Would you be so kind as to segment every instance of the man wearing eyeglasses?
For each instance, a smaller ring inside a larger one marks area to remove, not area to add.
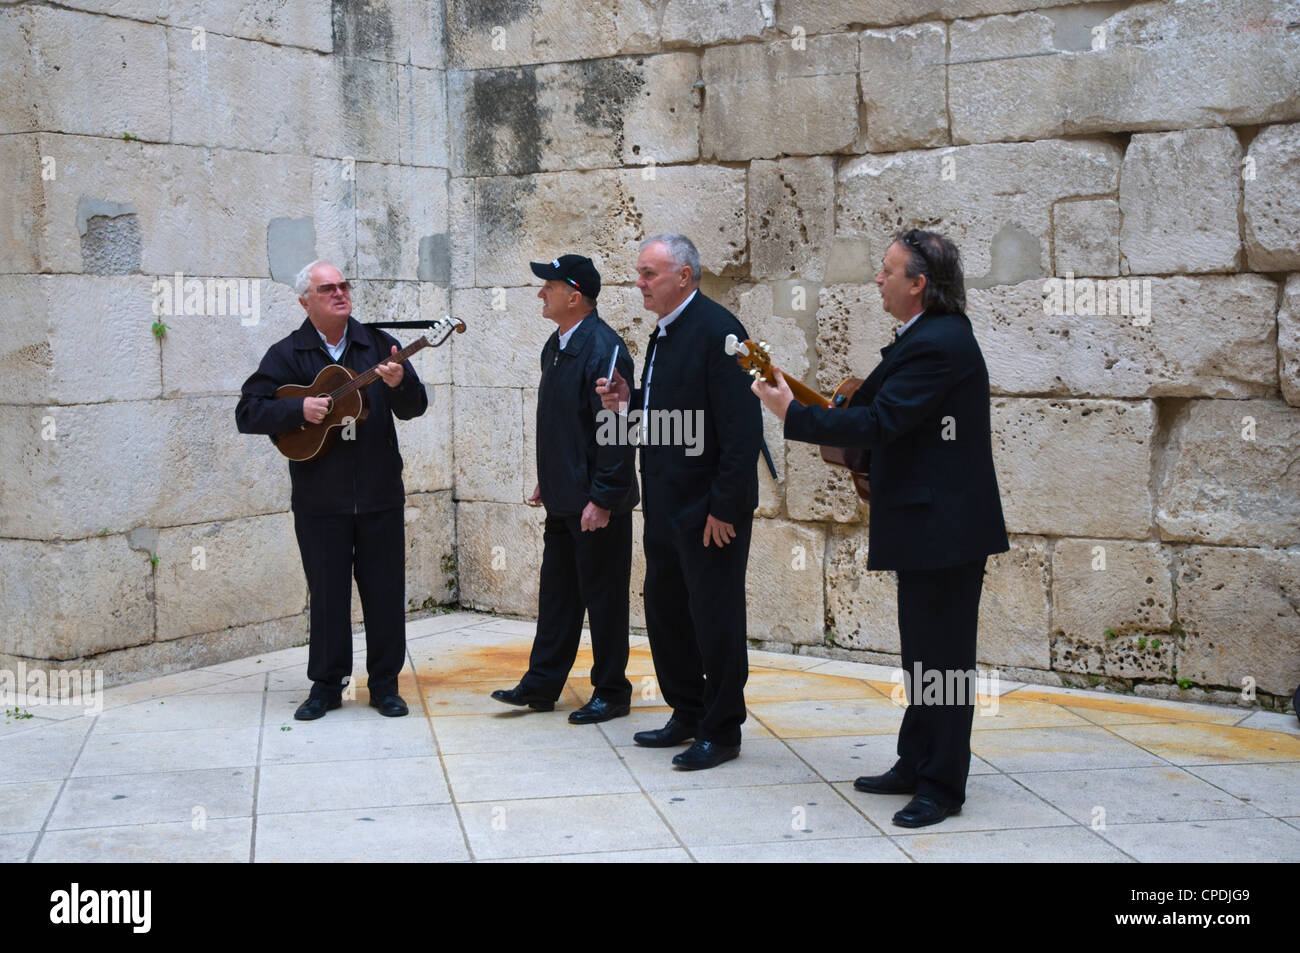
[[[901,654],[909,703],[899,733],[896,764],[886,774],[857,778],[854,788],[868,793],[913,795],[892,821],[911,828],[935,824],[960,811],[965,798],[973,717],[978,607],[987,555],[1009,550],[991,450],[989,381],[986,366],[965,311],[964,283],[959,253],[954,244],[936,233],[914,229],[898,234],[886,253],[876,281],[885,311],[902,324],[880,361],[844,409],[799,406],[777,369],[774,386],[755,380],[752,390],[783,421],[785,438],[829,446],[862,448],[869,452],[870,507],[868,570],[897,570]],[[942,679],[941,699],[921,690],[936,675]]]
[[[285,384],[309,385],[329,363],[338,363],[360,374],[377,365],[378,379],[364,390],[368,410],[347,428],[329,451],[312,461],[289,461],[295,530],[310,594],[309,698],[295,711],[296,720],[314,720],[341,705],[343,686],[352,673],[351,582],[354,573],[365,618],[369,704],[391,718],[409,713],[398,691],[398,676],[405,662],[405,589],[402,463],[393,418],[405,420],[423,415],[428,405],[426,392],[410,362],[382,361],[400,349],[394,337],[353,319],[349,284],[331,263],[319,259],[302,268],[294,283],[307,318],[298,329],[272,346],[243,386],[235,416],[239,432],[278,435],[321,422],[331,409],[328,397],[276,398],[276,389]]]

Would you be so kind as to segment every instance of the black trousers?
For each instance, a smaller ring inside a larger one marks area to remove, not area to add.
[[[672,533],[665,522],[647,516],[644,542],[646,565],[644,594],[647,629],[660,690],[679,720],[697,725],[696,738],[726,745],[739,745],[746,714],[743,693],[748,674],[745,599],[745,578],[752,528],[751,514],[733,524],[737,536],[724,547],[702,545],[703,528],[683,535]]]
[[[397,693],[398,677],[406,658],[405,630],[404,525],[401,507],[373,513],[336,515],[294,514],[294,524],[310,594],[310,632],[308,676],[314,683],[312,695],[341,695],[343,680],[351,675],[353,658],[351,627],[351,582],[354,572],[362,605],[367,644],[367,669],[371,697]]]
[[[909,701],[898,736],[896,772],[917,780],[916,793],[953,807],[963,804],[970,761],[970,735],[973,720],[978,610],[986,559],[973,562],[937,570],[899,570],[898,575],[898,613],[903,668]],[[936,678],[941,689],[935,692]]]
[[[540,575],[538,622],[528,670],[521,683],[527,691],[558,700],[576,657],[585,612],[589,619],[593,650],[592,684],[594,696],[613,704],[628,705],[632,690],[625,673],[629,651],[629,586],[631,570],[632,513],[611,514],[607,527],[583,533],[579,516],[547,516],[544,527],[544,548]]]

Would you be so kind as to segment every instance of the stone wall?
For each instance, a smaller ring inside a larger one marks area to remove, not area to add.
[[[0,194],[0,283],[19,306],[0,350],[0,597],[0,658],[95,659],[124,676],[231,656],[303,639],[305,591],[292,534],[285,466],[265,441],[233,433],[233,397],[265,347],[301,320],[287,280],[310,257],[331,257],[358,283],[359,318],[459,315],[470,333],[416,360],[434,401],[427,417],[399,426],[408,466],[408,593],[413,609],[441,603],[534,616],[542,514],[522,504],[533,486],[537,356],[549,331],[527,262],[575,250],[596,258],[605,282],[600,308],[640,360],[652,324],[632,286],[638,241],[660,230],[689,233],[702,251],[706,292],[727,303],[788,371],[826,392],[871,368],[892,327],[871,281],[893,232],[915,224],[949,233],[964,253],[971,315],[991,373],[996,462],[1013,549],[992,559],[981,610],[980,659],[1014,678],[1132,688],[1144,694],[1275,702],[1300,682],[1300,60],[1294,35],[1300,0],[1170,0],[1150,3],[954,0],[352,0],[192,4],[161,18],[153,5],[79,0],[58,7],[0,7],[0,149],[11,187]],[[783,443],[779,424],[764,414],[779,481],[760,468],[761,495],[748,580],[750,637],[765,647],[874,660],[897,658],[893,576],[865,571],[868,510],[810,446]],[[175,275],[255,282],[263,316],[176,315],[160,343],[151,334],[154,279]],[[633,623],[641,625],[639,540],[633,582]],[[186,569],[201,546],[207,569]]]

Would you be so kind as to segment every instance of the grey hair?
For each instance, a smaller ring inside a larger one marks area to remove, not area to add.
[[[293,287],[299,296],[305,296],[311,284],[311,273],[314,268],[323,264],[333,264],[326,259],[317,259],[304,266],[295,276],[293,282]]]
[[[668,250],[675,267],[689,266],[692,280],[696,284],[700,283],[702,272],[699,253],[692,241],[684,235],[675,233],[664,233],[655,235],[644,240],[639,247],[643,250],[653,243],[663,243]]]

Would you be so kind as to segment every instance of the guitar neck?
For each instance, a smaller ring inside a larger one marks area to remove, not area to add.
[[[795,400],[806,406],[817,406],[828,409],[831,405],[831,401],[793,377],[786,375],[785,380]]]
[[[401,363],[424,347],[432,346],[426,337],[421,337],[415,342],[361,374],[351,379],[348,383],[337,389],[330,396],[336,400],[342,398],[355,391],[368,386],[378,378],[377,368],[382,364],[392,362]]]

